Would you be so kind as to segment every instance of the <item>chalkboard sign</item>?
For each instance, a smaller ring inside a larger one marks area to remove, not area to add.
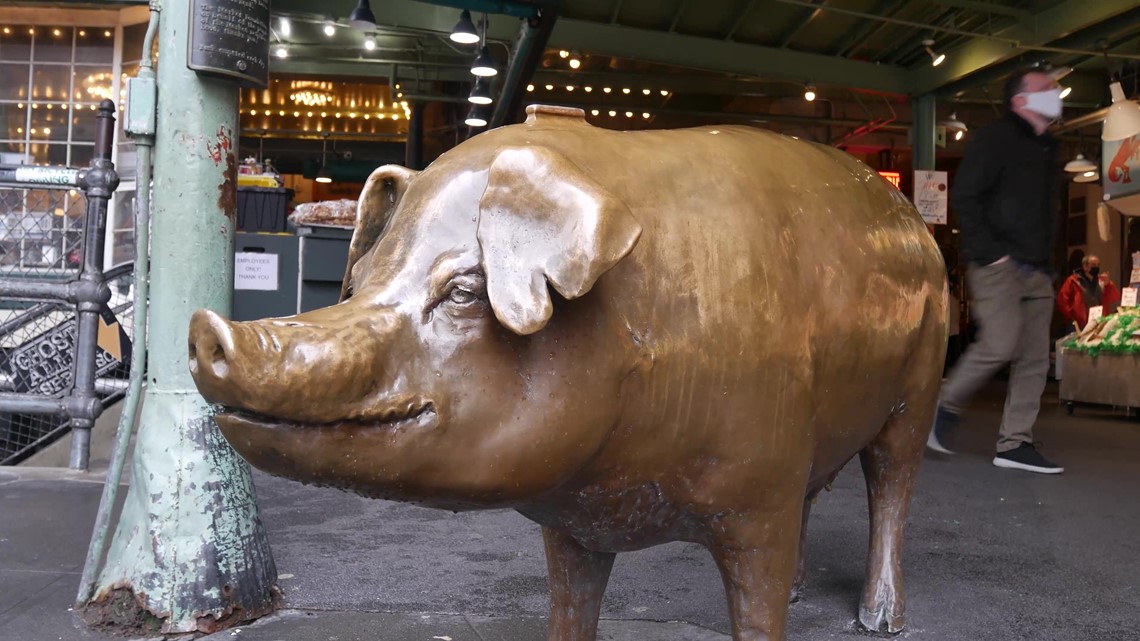
[[[73,316],[67,320],[25,342],[18,347],[0,352],[0,370],[11,377],[15,392],[57,397],[67,394],[72,388],[74,377],[75,356],[77,341],[77,318]],[[96,377],[105,376],[130,360],[131,346],[129,338],[110,310],[105,309],[100,316],[96,362]]]
[[[235,78],[243,83],[263,87],[267,85],[268,75],[270,0],[193,0],[191,4],[188,62],[188,67],[196,71]]]

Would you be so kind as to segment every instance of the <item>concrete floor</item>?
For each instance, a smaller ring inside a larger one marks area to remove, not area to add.
[[[1047,400],[1036,434],[1045,452],[1069,468],[1063,476],[1049,477],[994,468],[990,463],[1003,393],[997,385],[969,412],[956,458],[925,461],[908,529],[905,568],[909,601],[907,639],[962,641],[1136,641],[1140,635],[1140,424],[1106,409],[1078,408],[1075,417],[1066,417],[1054,398]],[[367,499],[255,474],[257,489],[289,610],[242,629],[239,637],[257,641],[433,640],[542,640],[547,603],[544,560],[538,528],[513,512],[450,513]],[[0,471],[0,638],[27,641],[106,638],[77,628],[67,609],[73,599],[100,488],[98,483],[50,479],[17,469]],[[602,640],[726,640],[728,621],[720,579],[707,552],[695,545],[672,544],[619,556],[603,608]],[[788,640],[800,641],[865,637],[852,623],[863,578],[867,533],[865,494],[857,465],[852,465],[817,503],[809,529],[809,585],[803,601],[790,607]],[[228,630],[207,638],[232,640],[237,635]]]

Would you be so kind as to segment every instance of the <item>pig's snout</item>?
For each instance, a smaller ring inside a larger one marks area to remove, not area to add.
[[[227,388],[233,389],[229,380],[231,370],[230,365],[234,356],[234,338],[232,326],[217,314],[208,310],[199,310],[192,315],[189,334],[189,367],[191,374],[204,397],[213,402],[226,403],[225,397]]]

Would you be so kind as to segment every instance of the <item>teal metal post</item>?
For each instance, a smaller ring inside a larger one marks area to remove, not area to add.
[[[913,150],[913,169],[917,171],[935,169],[935,153],[937,136],[936,123],[936,100],[934,95],[928,94],[917,97],[912,101],[913,115],[913,128],[912,132]]]
[[[130,488],[110,550],[84,614],[87,621],[144,633],[210,632],[270,613],[274,609],[277,576],[257,507],[248,465],[231,450],[220,434],[209,409],[196,390],[188,371],[186,343],[189,319],[195,309],[208,308],[227,315],[231,308],[235,216],[238,86],[231,81],[202,77],[187,68],[190,0],[163,0],[159,34],[157,121],[153,193],[150,343],[147,388],[132,464]]]

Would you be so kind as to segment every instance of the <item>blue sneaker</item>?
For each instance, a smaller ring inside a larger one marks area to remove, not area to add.
[[[948,448],[949,439],[960,421],[960,416],[939,406],[932,429],[928,437],[927,448],[935,452],[945,455],[954,455],[953,451]]]

